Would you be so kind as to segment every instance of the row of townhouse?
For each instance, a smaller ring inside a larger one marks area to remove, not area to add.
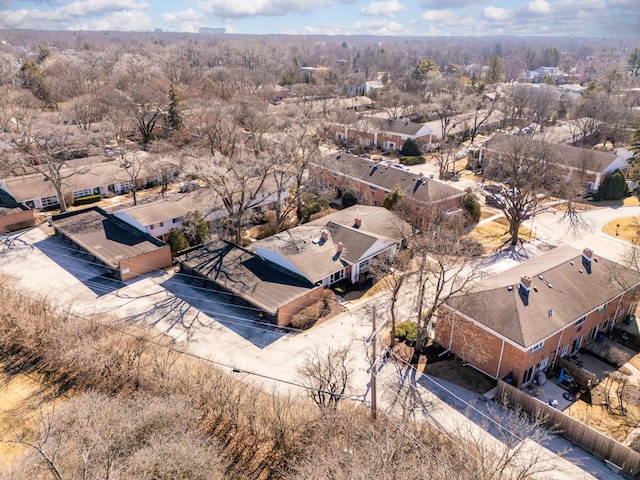
[[[320,162],[310,165],[310,176],[323,185],[334,189],[338,198],[347,190],[355,191],[361,205],[382,206],[387,195],[396,188],[401,190],[405,200],[413,203],[420,218],[418,224],[425,224],[434,211],[449,212],[460,209],[465,192],[445,183],[421,174],[413,174],[401,166],[384,160],[378,161],[371,160],[349,154],[342,153],[337,155],[328,155]]]
[[[596,341],[600,332],[607,332],[637,310],[640,273],[597,255],[589,247],[581,251],[568,247],[560,247],[501,273],[480,281],[471,292],[454,296],[440,309],[435,330],[435,339],[441,345],[493,379],[506,379],[518,387],[529,385],[539,372],[546,372],[554,367],[559,358],[573,355],[589,342]]]

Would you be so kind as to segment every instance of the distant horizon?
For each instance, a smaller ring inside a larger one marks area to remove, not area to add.
[[[273,0],[258,2],[254,0],[188,0],[180,4],[181,10],[175,10],[175,4],[166,0],[60,0],[47,2],[40,0],[0,0],[0,29],[7,30],[121,32],[154,33],[158,28],[164,33],[198,33],[199,28],[224,28],[226,34],[251,35],[272,35],[434,37],[538,37],[632,38],[640,37],[640,9],[636,0],[447,0],[395,0],[379,1],[357,0],[320,0],[313,2],[298,0]]]

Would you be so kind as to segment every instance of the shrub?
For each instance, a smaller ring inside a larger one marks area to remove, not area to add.
[[[628,192],[628,188],[625,176],[617,169],[612,175],[605,178],[599,188],[597,193],[605,200],[621,200]]]
[[[462,206],[466,214],[470,220],[474,223],[478,222],[481,216],[481,206],[477,199],[476,195],[468,188],[463,199]]]
[[[406,322],[401,322],[396,325],[396,329],[395,336],[399,341],[403,341],[408,345],[414,344],[417,339],[417,324],[412,321],[404,321]]]
[[[347,208],[355,205],[359,202],[358,201],[356,193],[350,190],[347,190],[343,193],[341,198],[343,207]]]
[[[102,195],[98,194],[94,194],[96,195],[92,195],[80,197],[74,199],[73,204],[76,205],[74,206],[85,205],[98,202],[102,200]]]
[[[424,164],[425,162],[425,158],[420,155],[416,156],[401,156],[399,159],[400,163],[404,164],[405,165],[413,165]]]

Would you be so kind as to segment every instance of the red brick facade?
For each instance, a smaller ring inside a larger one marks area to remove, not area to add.
[[[610,329],[613,325],[622,322],[627,314],[634,312],[638,302],[626,295],[622,295],[577,320],[533,347],[527,349],[510,341],[476,322],[446,308],[441,308],[435,331],[435,339],[440,344],[492,378],[498,379],[510,375],[517,387],[530,382],[539,371],[551,368],[559,357],[572,354],[587,343],[596,339],[598,332]]]

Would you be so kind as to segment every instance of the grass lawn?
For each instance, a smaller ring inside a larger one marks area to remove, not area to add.
[[[484,253],[493,252],[505,246],[509,240],[509,228],[507,219],[502,217],[492,221],[478,226],[472,229],[469,234],[472,238],[480,242],[483,246]],[[523,225],[519,231],[519,238],[522,242],[536,239],[535,233]]]
[[[629,216],[631,217],[619,217],[605,224],[602,229],[603,233],[619,239],[631,242],[636,240],[636,239],[640,233],[640,217]]]

